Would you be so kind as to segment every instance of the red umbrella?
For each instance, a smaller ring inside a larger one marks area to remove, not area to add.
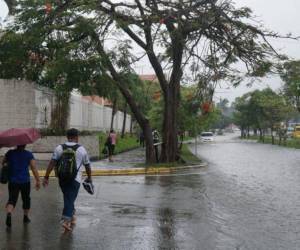
[[[0,147],[11,147],[21,145],[31,144],[32,143],[39,139],[41,136],[38,130],[34,128],[13,128],[8,130],[0,132]]]

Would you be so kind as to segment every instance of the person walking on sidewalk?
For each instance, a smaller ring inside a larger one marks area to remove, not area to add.
[[[108,140],[107,147],[108,145],[109,161],[112,162],[113,162],[112,156],[114,155],[114,152],[117,140],[117,135],[114,130],[111,130],[109,134],[108,138],[107,142]]]
[[[141,145],[144,149],[145,145],[145,137],[143,131],[140,131],[139,135],[139,139],[140,147]]]
[[[82,146],[78,144],[79,138],[79,130],[72,128],[67,131],[67,142],[61,145],[58,145],[55,149],[51,160],[49,163],[43,182],[43,186],[46,187],[49,183],[49,176],[54,167],[56,170],[56,174],[59,180],[59,185],[63,194],[64,206],[62,214],[61,222],[63,227],[66,231],[72,231],[72,224],[75,224],[75,201],[77,197],[80,187],[82,176],[82,166],[84,166],[88,177],[86,181],[92,183],[91,174],[91,170],[89,158],[86,149]]]
[[[5,156],[3,160],[2,164],[8,164],[9,171],[8,184],[8,190],[9,196],[8,201],[6,207],[7,216],[6,217],[6,226],[10,228],[12,225],[12,213],[18,201],[19,193],[21,193],[21,197],[23,202],[23,210],[24,212],[23,221],[25,224],[30,222],[29,215],[31,204],[30,192],[31,190],[29,167],[30,166],[35,179],[35,187],[38,191],[40,187],[40,180],[35,161],[33,154],[29,151],[25,150],[26,145],[19,145],[16,149],[8,151]]]

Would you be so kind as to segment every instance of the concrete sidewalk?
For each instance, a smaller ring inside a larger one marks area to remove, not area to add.
[[[125,169],[135,168],[137,164],[143,164],[145,161],[145,148],[138,148],[113,156],[113,162],[109,162],[108,159],[105,159],[97,161],[91,161],[91,165],[92,169],[99,170]],[[37,161],[37,165],[39,170],[45,170],[51,158],[52,154],[50,153],[34,153],[34,155]]]
[[[132,150],[113,156],[113,162],[109,162],[108,159],[104,159],[99,161],[95,161],[91,162],[92,169],[98,169],[96,170],[103,169],[124,169],[133,168],[137,166],[137,164],[143,164],[145,161],[145,148],[140,148]]]
[[[152,167],[150,166],[146,168],[142,165],[145,163],[145,148],[139,148],[137,149],[131,150],[117,155],[113,157],[113,162],[109,162],[108,159],[105,159],[98,161],[91,162],[92,172],[92,176],[107,176],[130,175],[135,175],[168,174],[180,171],[190,170],[196,168],[201,168],[207,165],[202,163],[201,164],[188,166],[160,167]],[[45,158],[43,160],[39,160],[38,164],[39,174],[40,176],[44,176],[45,174],[46,165],[49,160],[45,161]],[[54,177],[54,172],[52,172],[50,176]],[[43,154],[42,157],[45,157]]]

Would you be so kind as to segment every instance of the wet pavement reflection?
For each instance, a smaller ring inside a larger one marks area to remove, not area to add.
[[[55,179],[51,181],[49,188],[40,192],[32,191],[32,223],[25,227],[21,224],[22,214],[20,203],[13,217],[13,228],[7,232],[4,225],[5,215],[4,210],[0,210],[0,249],[114,249],[226,249],[300,249],[300,178],[299,164],[300,150],[282,148],[275,146],[258,144],[234,139],[235,135],[219,136],[214,143],[200,144],[198,148],[199,155],[210,164],[207,168],[166,176],[134,176],[102,177],[94,178],[96,194],[91,196],[81,189],[77,203],[77,224],[72,234],[62,234],[59,224],[59,218],[62,207],[62,198]],[[6,200],[6,186],[1,186],[0,201],[4,208]]]

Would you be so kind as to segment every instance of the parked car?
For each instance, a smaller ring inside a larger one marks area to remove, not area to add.
[[[214,140],[214,136],[212,132],[202,132],[201,135],[201,141],[204,142],[213,142]]]

